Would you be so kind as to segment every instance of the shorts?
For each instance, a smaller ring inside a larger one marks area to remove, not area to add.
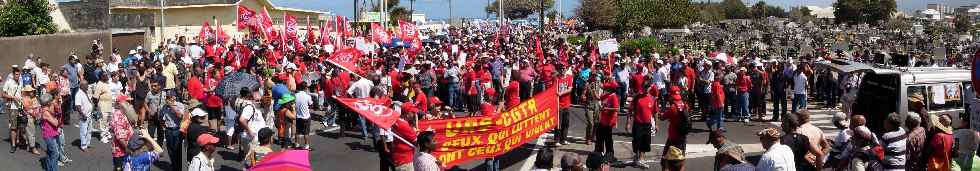
[[[651,123],[640,123],[634,122],[632,129],[632,133],[633,143],[632,141],[633,152],[651,152],[651,127],[652,127]]]
[[[204,107],[204,108],[208,114],[208,120],[213,120],[220,119],[223,113],[221,111],[221,107]]]
[[[310,119],[306,119],[298,118],[296,124],[296,130],[298,135],[309,135],[310,125]]]

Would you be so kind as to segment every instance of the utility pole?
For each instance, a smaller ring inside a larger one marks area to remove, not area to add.
[[[449,2],[449,24],[452,25],[453,23],[453,9],[452,0],[448,0]]]
[[[540,4],[539,9],[539,29],[542,34],[544,31],[544,7],[544,0],[539,0]]]
[[[161,20],[160,28],[159,33],[160,31],[160,41],[165,41],[165,33],[164,31],[166,26],[165,25],[165,17],[164,13],[165,9],[165,0],[161,0],[160,3],[160,22]]]
[[[353,19],[355,22],[359,20],[358,15],[358,0],[354,0],[354,12],[353,17],[354,17]]]
[[[381,24],[383,27],[386,26],[387,22],[387,0],[382,0],[381,6],[380,8],[381,12],[380,17]]]
[[[504,3],[504,0],[497,0],[498,4],[498,12],[497,10],[498,18],[498,24],[502,24],[503,23],[504,15],[503,7]]]

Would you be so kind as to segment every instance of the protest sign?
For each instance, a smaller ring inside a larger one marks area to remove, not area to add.
[[[558,123],[558,113],[559,107],[557,90],[555,86],[554,86],[517,105],[504,111],[499,115],[420,121],[419,128],[423,130],[430,129],[434,130],[436,134],[435,138],[437,143],[433,155],[446,166],[451,167],[469,161],[480,160],[500,155],[510,151],[532,140],[536,139],[542,134],[554,128]]]

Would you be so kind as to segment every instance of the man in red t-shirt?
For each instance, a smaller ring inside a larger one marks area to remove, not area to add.
[[[571,106],[571,94],[573,83],[574,75],[561,65],[559,65],[560,70],[561,74],[559,78],[555,80],[555,85],[559,86],[558,87],[559,103],[560,110],[559,115],[560,120],[558,128],[557,134],[555,138],[559,145],[568,144],[566,140],[567,138],[567,130],[569,126],[569,109]]]
[[[612,131],[616,126],[618,118],[618,114],[620,101],[619,96],[615,93],[618,86],[613,80],[603,85],[603,89],[607,92],[600,97],[602,105],[602,109],[600,113],[599,121],[599,125],[596,131],[596,142],[595,151],[600,152],[605,152],[606,155],[610,155],[614,154],[613,148]]]
[[[407,120],[413,120],[418,110],[414,105],[404,105],[402,108],[402,115],[392,126],[391,131],[397,136],[404,140],[396,140],[392,142],[391,157],[396,168],[396,170],[411,170],[415,167],[412,162],[414,159],[414,147],[410,143],[414,143],[416,140],[417,132]]]
[[[504,93],[506,97],[506,104],[507,108],[511,108],[519,104],[520,102],[520,93],[521,85],[519,81],[518,82],[518,77],[511,77],[512,79],[506,88]]]
[[[649,166],[641,162],[643,154],[651,151],[651,132],[653,128],[653,115],[656,104],[654,98],[646,93],[648,91],[636,91],[637,94],[631,107],[633,113],[632,136],[633,140],[632,147],[634,154],[633,160],[635,165],[641,168],[648,168]]]
[[[739,68],[738,73],[739,73],[736,82],[738,97],[738,104],[737,116],[736,118],[741,120],[746,123],[750,122],[749,121],[750,114],[749,107],[749,91],[751,90],[752,84],[750,76],[746,72],[746,68],[742,67],[744,68]]]

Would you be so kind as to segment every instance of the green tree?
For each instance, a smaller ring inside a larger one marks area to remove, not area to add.
[[[399,6],[400,0],[386,0],[385,4],[384,4],[387,11],[388,24],[396,25],[398,20],[410,20],[411,11],[402,6]],[[372,6],[372,11],[380,11],[380,6],[382,5],[380,1],[373,2],[374,6]],[[413,1],[410,3],[414,3],[414,0]]]
[[[962,14],[956,14],[955,17],[954,26],[956,31],[962,33],[970,31],[970,30],[973,26],[970,20],[971,19],[969,16]]]
[[[718,21],[726,19],[724,8],[719,4],[717,3],[700,3],[698,5],[701,10],[699,12],[699,21],[709,23],[719,22]]]
[[[748,7],[746,7],[745,3],[740,0],[725,0],[721,2],[721,4],[724,9],[727,19],[742,19],[749,18],[749,14],[750,14]]]
[[[532,14],[539,12],[541,4],[541,0],[505,0],[503,5],[504,15],[508,18],[526,18]],[[499,0],[497,0],[485,7],[485,10],[493,15],[498,15],[497,9],[498,11]],[[554,0],[544,0],[544,10],[551,9],[554,5]]]
[[[621,29],[638,29],[644,26],[648,26],[652,28],[678,28],[691,23],[697,20],[699,16],[698,8],[688,0],[648,0],[646,1],[620,1],[619,8],[620,8],[619,21],[621,25]]]
[[[797,22],[802,23],[808,22],[813,20],[814,18],[811,13],[812,12],[809,8],[805,7],[795,7],[791,8],[787,15],[789,17],[793,20]]]
[[[619,13],[619,7],[614,0],[580,0],[580,4],[590,4],[588,5],[581,5],[575,9],[576,14],[582,21],[585,25],[594,30],[601,30],[605,29],[614,30],[618,29],[619,25],[617,22],[617,18]]]
[[[50,34],[58,31],[57,26],[53,23],[53,19],[48,15],[50,10],[47,1],[31,0],[9,0],[0,10],[0,36],[4,37],[15,36],[35,35],[42,34]]]
[[[859,24],[864,23],[874,25],[878,25],[887,21],[897,9],[895,0],[839,0],[833,4],[835,9],[834,13],[836,22],[848,24]]]

